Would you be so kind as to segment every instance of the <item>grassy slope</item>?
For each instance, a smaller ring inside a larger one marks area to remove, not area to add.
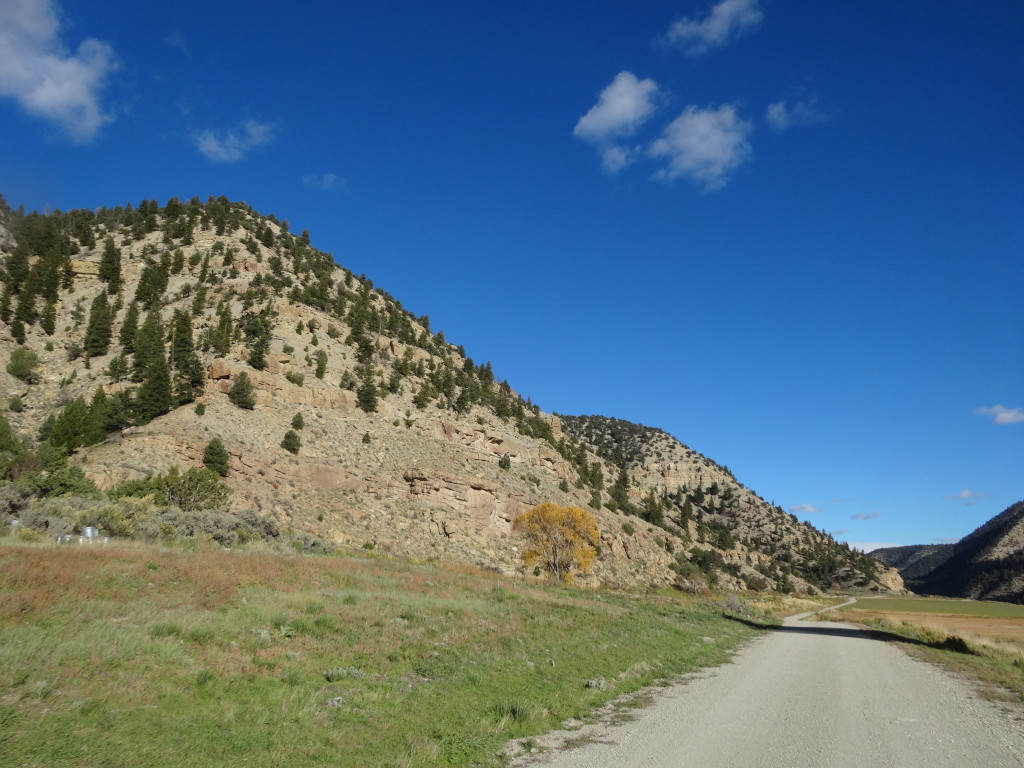
[[[488,764],[507,740],[541,732],[624,693],[704,665],[725,662],[732,648],[755,631],[706,605],[523,584],[478,571],[445,569],[370,557],[288,557],[277,554],[123,547],[0,546],[0,753],[9,764],[24,766],[99,765],[361,765],[394,766]],[[604,689],[584,685],[599,678],[608,681]]]

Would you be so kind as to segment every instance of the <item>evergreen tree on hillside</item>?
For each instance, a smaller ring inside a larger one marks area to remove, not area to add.
[[[144,379],[137,392],[135,400],[135,411],[139,423],[147,423],[158,416],[169,412],[173,405],[173,401],[170,370],[162,349],[151,358],[146,369]]]
[[[0,322],[9,323],[11,319],[12,307],[12,297],[13,293],[10,281],[9,280],[3,284],[3,289],[0,293]]]
[[[154,310],[149,313],[136,335],[134,345],[134,356],[132,381],[141,382],[147,375],[147,371],[151,362],[159,357],[166,367],[163,324],[158,310]]]
[[[231,344],[233,332],[233,326],[230,306],[223,302],[218,308],[217,312],[218,320],[216,327],[211,331],[211,345],[213,349],[218,355],[223,356],[229,352]]]
[[[48,336],[52,336],[56,328],[56,307],[54,301],[48,301],[44,307],[43,311],[40,318],[40,326]]]
[[[105,291],[101,291],[92,302],[84,340],[84,350],[87,357],[97,357],[105,354],[108,350],[112,335],[112,314]]]
[[[176,373],[174,385],[176,403],[183,404],[195,399],[196,393],[202,386],[204,373],[202,364],[194,348],[193,332],[190,314],[176,309],[172,323],[171,352],[172,365]]]
[[[108,237],[105,241],[104,249],[101,258],[98,275],[100,279],[107,283],[107,292],[114,295],[120,290],[121,282],[121,251],[115,245],[113,239]]]
[[[125,314],[121,329],[119,333],[119,340],[125,354],[132,354],[135,350],[135,340],[138,333],[139,308],[137,303],[132,302],[129,306]]]
[[[219,438],[213,438],[207,445],[204,451],[203,460],[204,466],[222,476],[227,476],[229,471],[229,455],[225,447]]]
[[[237,377],[228,392],[229,399],[238,407],[244,409],[253,410],[255,406],[255,389],[249,378],[247,373],[241,372]]]

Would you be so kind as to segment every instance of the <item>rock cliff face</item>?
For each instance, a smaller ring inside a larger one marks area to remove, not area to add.
[[[345,270],[278,221],[223,199],[119,209],[30,217],[1,223],[0,264],[6,298],[0,302],[0,395],[17,398],[21,409],[5,414],[17,436],[32,448],[66,404],[95,398],[98,388],[122,405],[141,399],[149,369],[131,374],[139,353],[136,336],[122,332],[134,306],[141,322],[152,312],[163,322],[175,402],[152,419],[127,418],[102,441],[76,449],[70,459],[102,490],[154,473],[200,465],[209,440],[219,438],[229,453],[230,510],[270,517],[282,531],[349,547],[480,565],[510,574],[522,572],[520,542],[511,529],[515,516],[545,500],[592,509],[601,531],[601,552],[587,583],[623,586],[712,581],[734,588],[808,589],[840,583],[899,589],[898,578],[836,547],[821,533],[799,524],[737,483],[727,471],[659,431],[625,462],[578,431],[579,421],[544,413],[493,377],[489,364],[476,365],[387,294]],[[175,354],[187,333],[176,323],[184,315],[202,374],[190,390]],[[91,305],[104,292],[113,308],[109,344],[96,352]],[[6,372],[12,353],[21,347],[38,355],[37,378],[29,383]],[[228,395],[245,375],[256,390],[252,409],[238,408]],[[294,455],[280,444],[299,414],[301,449]],[[688,519],[679,519],[685,495],[705,492]],[[626,506],[613,482],[626,470]],[[641,514],[652,497],[662,506],[663,515]],[[782,547],[793,538],[805,547]]]

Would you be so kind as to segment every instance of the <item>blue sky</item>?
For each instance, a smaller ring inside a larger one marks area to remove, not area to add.
[[[842,539],[865,546],[956,540],[1024,495],[1024,323],[1020,300],[1024,247],[1024,4],[1014,0],[969,3],[780,0],[548,3],[293,3],[285,8],[248,2],[141,4],[70,0],[0,0],[0,190],[14,206],[66,209],[225,194],[310,231],[314,244],[391,293],[549,412],[606,414],[659,427],[723,464],[757,492]]]

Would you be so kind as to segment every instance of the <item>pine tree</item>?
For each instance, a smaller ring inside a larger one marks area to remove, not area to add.
[[[107,298],[106,292],[101,291],[92,302],[84,342],[84,349],[87,357],[97,357],[107,353],[112,335],[112,313]]]
[[[266,355],[269,350],[270,339],[268,334],[261,333],[253,342],[249,349],[249,361],[250,366],[257,370],[264,370],[267,365]]]
[[[370,374],[365,374],[359,387],[356,394],[358,407],[368,414],[376,411],[378,402],[378,392]]]
[[[56,316],[56,307],[54,301],[48,301],[45,306],[40,319],[40,326],[48,336],[52,336],[55,332]]]
[[[233,334],[233,326],[230,305],[224,304],[218,308],[218,323],[216,328],[211,335],[211,343],[214,350],[218,355],[224,356],[229,352]]]
[[[158,357],[166,364],[164,346],[164,330],[159,311],[155,310],[149,313],[136,335],[134,345],[134,356],[132,381],[142,381],[151,362]]]
[[[105,242],[105,246],[101,258],[98,275],[100,279],[108,283],[107,292],[114,295],[119,291],[121,284],[121,252],[114,244],[113,239],[108,237]]]
[[[170,358],[172,366],[175,370],[180,371],[188,365],[189,358],[195,356],[192,326],[190,316],[181,310],[175,310],[173,316],[171,324],[171,343]]]
[[[0,322],[9,323],[11,318],[12,288],[9,280],[4,283],[3,289],[0,293]]]
[[[294,416],[291,422],[293,429],[299,430],[303,429],[304,425],[304,419],[301,412],[297,412]]]
[[[104,441],[109,430],[113,408],[113,403],[106,395],[105,391],[101,385],[96,391],[90,404],[83,437],[83,445],[94,445]]]
[[[125,354],[130,354],[134,353],[135,347],[135,341],[138,331],[139,309],[138,304],[133,301],[126,312],[119,335],[119,340]]]
[[[214,437],[207,445],[204,451],[203,460],[204,466],[223,477],[228,475],[229,469],[229,455],[220,439]]]
[[[148,363],[142,383],[137,392],[135,400],[135,412],[139,423],[146,423],[157,417],[170,411],[173,405],[170,371],[163,353],[161,344],[161,350],[153,356]]]
[[[255,389],[250,380],[247,373],[241,372],[238,376],[228,392],[228,397],[237,407],[250,410],[253,410],[255,406]]]

